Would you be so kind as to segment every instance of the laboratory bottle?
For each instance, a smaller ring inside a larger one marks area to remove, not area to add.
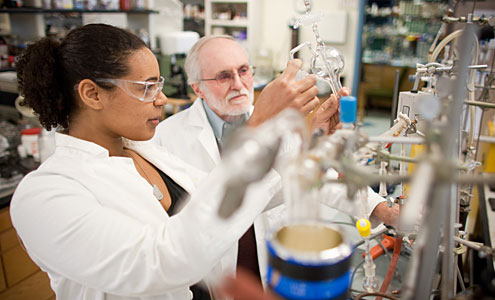
[[[353,96],[344,96],[340,98],[340,121],[342,124],[343,128],[352,129],[354,124],[356,120],[357,105],[357,101],[355,97]]]
[[[123,11],[127,11],[131,10],[131,0],[120,0],[120,10]]]
[[[25,154],[29,156],[32,156],[35,161],[39,161],[39,152],[38,137],[41,132],[41,129],[37,127],[35,127],[31,128],[25,129],[21,131],[21,144]]]
[[[41,133],[38,138],[39,156],[41,164],[42,163],[50,156],[54,153],[55,149],[55,129],[53,129],[49,131],[45,129],[42,129]]]

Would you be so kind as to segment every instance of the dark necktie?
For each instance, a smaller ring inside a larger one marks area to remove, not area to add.
[[[261,286],[261,278],[259,269],[256,240],[255,237],[254,225],[251,226],[245,233],[239,241],[238,247],[237,264],[237,269],[241,268],[247,271],[257,278],[260,286]]]
[[[238,125],[231,123],[225,122],[222,127],[222,134],[221,138],[219,142],[220,150],[224,150],[226,145],[227,144],[229,139],[232,134],[232,133]]]

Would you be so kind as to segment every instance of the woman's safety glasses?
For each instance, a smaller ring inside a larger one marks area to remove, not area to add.
[[[162,90],[164,83],[164,77],[160,76],[158,81],[138,81],[119,79],[111,79],[105,78],[101,79],[97,79],[94,81],[100,82],[104,82],[113,84],[121,89],[130,96],[141,101],[146,102],[151,102],[155,101],[159,94]]]

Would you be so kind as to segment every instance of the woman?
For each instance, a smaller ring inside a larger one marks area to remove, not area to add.
[[[11,203],[12,221],[31,258],[49,275],[52,287],[59,299],[191,299],[189,287],[199,281],[217,264],[224,253],[234,245],[269,201],[270,197],[279,187],[278,175],[273,173],[249,190],[241,208],[228,220],[219,219],[216,213],[227,177],[225,167],[221,165],[208,176],[182,162],[146,141],[152,137],[166,99],[162,91],[163,82],[155,56],[138,37],[122,29],[102,24],[92,24],[71,31],[61,42],[43,39],[28,47],[17,63],[19,86],[27,105],[34,109],[44,127],[60,126],[66,130],[56,136],[57,148],[54,154],[35,171],[27,175],[18,186]],[[250,120],[252,124],[257,124],[295,102],[306,104],[314,98],[313,82],[303,89],[291,84],[301,62],[290,62],[286,72],[268,86],[257,101],[267,104],[265,109],[257,109]],[[277,95],[277,103],[270,100],[271,95]]]

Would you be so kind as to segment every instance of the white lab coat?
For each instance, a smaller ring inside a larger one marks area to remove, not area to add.
[[[199,97],[191,107],[162,121],[157,127],[152,142],[162,146],[172,153],[194,166],[206,172],[210,172],[220,161],[220,154],[214,133],[208,121],[202,101]],[[254,225],[258,254],[258,261],[263,284],[266,285],[267,257],[265,237],[268,230],[272,230],[283,221],[286,216],[286,205],[281,205],[266,211],[255,219]],[[334,208],[351,215],[357,216],[360,212],[360,208],[355,207],[348,202],[345,185],[326,185],[322,190],[322,194],[329,195],[320,201],[326,205],[320,205],[320,214],[324,220],[331,220],[337,213]],[[237,244],[222,260],[223,270],[217,271],[234,273],[237,260]],[[368,208],[366,213],[369,218],[377,204],[385,200],[369,188]],[[285,144],[282,151],[291,151],[298,148]],[[371,216],[372,225],[377,225],[379,221]],[[333,171],[328,176],[337,178],[337,173]]]
[[[227,179],[227,169],[221,165],[208,175],[184,163],[179,159],[149,142],[127,142],[127,147],[134,150],[168,175],[191,195],[186,204],[176,215],[169,217],[154,196],[150,184],[136,172],[132,159],[123,157],[111,157],[106,149],[96,144],[66,135],[56,133],[57,147],[55,153],[35,171],[27,175],[20,183],[13,197],[10,208],[12,221],[30,257],[49,275],[52,288],[55,292],[58,300],[186,299],[190,299],[189,287],[206,276],[249,227],[266,206],[273,194],[280,189],[280,178],[277,173],[272,171],[260,182],[249,187],[242,205],[231,219],[221,220],[216,213],[222,198],[224,184]]]

